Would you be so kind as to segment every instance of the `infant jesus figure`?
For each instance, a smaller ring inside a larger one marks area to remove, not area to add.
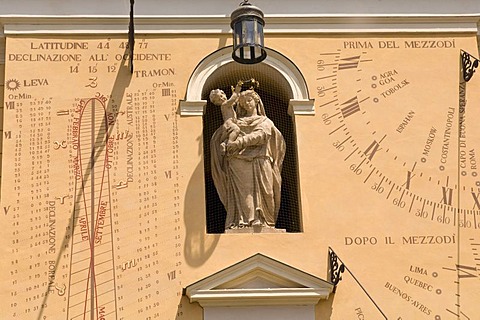
[[[221,107],[222,116],[224,121],[223,125],[225,129],[221,140],[223,141],[221,144],[222,154],[225,154],[227,149],[227,144],[236,140],[236,138],[240,135],[241,131],[236,123],[237,119],[236,113],[233,107],[236,102],[237,102],[243,83],[242,81],[239,81],[234,89],[232,85],[232,96],[227,100],[226,94],[220,89],[215,89],[211,91],[209,97],[211,102],[215,105]]]

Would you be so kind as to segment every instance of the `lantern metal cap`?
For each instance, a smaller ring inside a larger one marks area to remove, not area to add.
[[[238,8],[234,10],[231,14],[231,27],[233,28],[235,23],[239,20],[245,17],[254,17],[258,19],[262,25],[265,25],[264,16],[264,14],[261,9],[251,4],[247,1],[243,1]]]

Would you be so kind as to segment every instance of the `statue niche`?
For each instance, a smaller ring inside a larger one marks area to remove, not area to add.
[[[223,123],[214,133],[210,142],[212,178],[219,197],[227,213],[225,224],[225,230],[251,228],[274,228],[280,207],[282,178],[281,173],[286,147],[284,139],[281,133],[266,115],[264,106],[261,98],[255,90],[259,82],[252,79],[244,82],[240,80],[234,89],[232,86],[232,96],[228,99],[223,91],[218,89],[212,90],[210,94],[210,99],[213,104],[221,108]],[[246,90],[242,91],[242,85],[251,86]]]

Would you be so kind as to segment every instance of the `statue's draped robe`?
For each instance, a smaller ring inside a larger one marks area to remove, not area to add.
[[[226,229],[251,225],[252,222],[260,223],[264,226],[274,227],[280,206],[281,188],[281,170],[286,148],[283,137],[272,121],[265,116],[252,116],[237,119],[237,124],[242,132],[240,139],[243,139],[243,149],[229,154],[223,154],[220,146],[226,129],[223,125],[217,129],[211,138],[211,159],[213,180],[220,198],[227,212],[226,221]]]

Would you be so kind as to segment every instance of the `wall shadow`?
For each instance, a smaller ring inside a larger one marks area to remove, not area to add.
[[[190,266],[194,267],[198,267],[202,265],[210,258],[216,247],[220,238],[220,234],[206,234],[205,198],[203,193],[204,183],[204,179],[203,162],[199,162],[196,167],[190,179],[186,189],[184,204],[185,241],[184,246],[184,255],[186,263]],[[201,134],[197,139],[198,147],[198,153],[201,157],[203,153],[203,139]]]
[[[203,309],[197,302],[191,303],[190,302],[188,297],[184,295],[183,294],[178,305],[175,320],[190,320],[194,319],[199,320],[204,319],[203,316]]]
[[[333,304],[335,296],[335,293],[331,293],[333,294],[330,294],[328,300],[320,300],[315,307],[315,319],[324,319],[326,320],[331,319],[333,311]]]

